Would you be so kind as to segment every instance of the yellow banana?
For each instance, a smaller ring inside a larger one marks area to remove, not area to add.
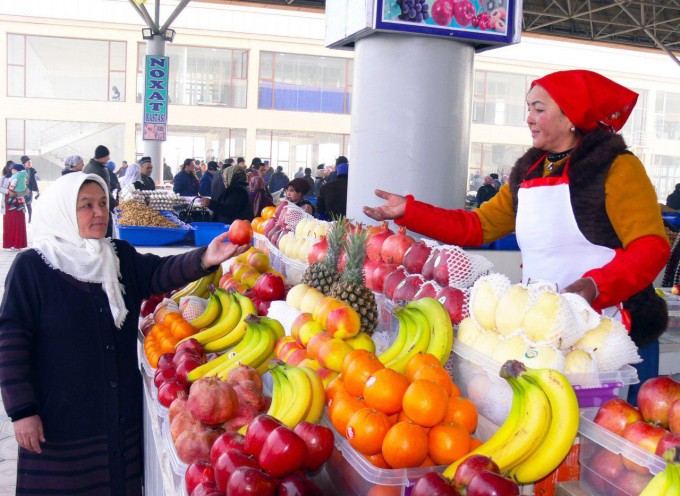
[[[312,392],[310,407],[304,420],[313,423],[318,422],[323,414],[325,403],[325,390],[321,379],[316,371],[308,367],[299,367],[308,377],[311,387],[311,394]]]
[[[425,353],[429,345],[431,332],[430,325],[426,317],[420,310],[413,308],[404,308],[400,311],[405,312],[414,320],[416,331],[410,343],[407,344],[397,358],[387,363],[386,367],[390,368],[405,375],[407,365],[412,357],[419,353]]]
[[[292,366],[284,366],[283,370],[285,375],[292,386],[293,394],[293,398],[288,400],[280,412],[278,417],[281,422],[290,428],[294,428],[297,424],[305,419],[310,409],[312,396],[312,390],[310,381],[307,375],[300,367]]]
[[[187,377],[188,381],[192,382],[202,377],[210,375],[215,375],[215,369],[218,369],[220,366],[233,359],[233,357],[255,342],[255,330],[249,327],[248,331],[241,342],[231,350],[190,371]]]
[[[567,379],[558,371],[551,369],[535,369],[527,368],[521,377],[541,388],[549,400],[552,419],[546,436],[542,444],[525,460],[519,465],[509,472],[510,477],[520,484],[531,483],[543,478],[555,469],[569,452],[571,448],[579,427],[579,405],[573,388]]]
[[[170,297],[175,303],[179,304],[181,298],[190,294],[197,288],[200,282],[200,279],[188,284],[175,293]]]
[[[440,302],[433,298],[426,297],[408,303],[406,308],[414,308],[420,310],[427,318],[430,324],[431,330],[431,337],[427,352],[437,357],[442,365],[446,364],[451,353],[453,344],[453,327],[448,312]]]
[[[409,316],[404,312],[394,312],[399,324],[397,336],[394,342],[382,353],[378,357],[379,361],[384,365],[397,358],[400,354],[409,340],[410,336],[409,332],[415,332],[415,324]],[[405,322],[406,319],[410,322]]]
[[[261,364],[256,367],[255,367],[257,371],[260,375],[264,375],[269,369],[269,362],[274,359],[276,358],[274,351],[272,351],[262,362]]]
[[[676,448],[671,449],[662,455],[666,461],[666,468],[662,471],[655,475],[640,494],[640,496],[680,496],[680,466],[675,462],[676,452]]]
[[[243,320],[249,315],[253,315],[257,316],[258,314],[257,309],[252,301],[247,297],[237,292],[233,294],[235,294],[241,308],[242,318]]]
[[[205,351],[210,352],[219,352],[230,348],[234,346],[243,339],[246,331],[246,326],[245,319],[250,315],[257,315],[257,312],[251,300],[237,292],[231,293],[235,300],[235,304],[239,309],[239,318],[233,328],[218,339],[213,340],[205,345]]]
[[[208,303],[203,313],[198,317],[189,322],[192,327],[198,330],[206,328],[209,326],[219,318],[221,311],[221,304],[218,297],[214,293],[209,295]]]
[[[267,414],[268,415],[276,418],[278,410],[281,408],[282,400],[282,395],[281,372],[279,366],[270,367],[270,374],[272,378],[272,398]]]
[[[282,324],[278,320],[265,316],[260,316],[260,323],[267,326],[272,329],[277,337],[277,341],[285,336],[285,330]]]
[[[208,344],[222,337],[233,330],[240,317],[240,307],[229,293],[222,289],[218,289],[215,294],[219,301],[222,308],[220,318],[209,327],[179,342],[178,344],[188,339],[192,338],[198,340],[204,347],[207,352],[215,351],[207,348]]]
[[[204,298],[207,294],[208,286],[212,280],[212,274],[203,277],[198,280],[198,284],[185,296],[195,296]]]
[[[506,443],[509,438],[515,435],[518,429],[521,417],[525,411],[525,397],[523,393],[515,383],[510,384],[513,391],[513,397],[510,411],[508,416],[504,422],[491,437],[484,443],[446,468],[443,474],[448,480],[453,480],[458,467],[464,460],[473,455],[483,455],[491,458],[494,451],[500,446]]]
[[[275,370],[278,377],[278,391],[273,391],[272,399],[272,403],[276,402],[277,406],[274,412],[268,414],[280,420],[281,420],[283,412],[287,409],[294,400],[295,392],[291,383],[285,373],[283,361],[272,370]],[[277,395],[276,400],[274,395]],[[270,413],[272,410],[270,407]]]
[[[218,377],[222,380],[226,380],[228,375],[231,370],[239,365],[239,363],[255,368],[261,364],[271,353],[274,349],[276,344],[276,338],[273,332],[268,328],[260,325],[256,317],[250,317],[245,321],[250,325],[255,326],[258,339],[255,343],[238,354],[230,361],[222,365],[217,373]]]

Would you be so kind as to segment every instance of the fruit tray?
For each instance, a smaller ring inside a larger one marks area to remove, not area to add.
[[[173,222],[177,223],[179,227],[175,228],[146,227],[134,226],[122,226],[118,225],[118,217],[114,216],[115,222],[115,229],[118,234],[118,238],[127,241],[134,246],[162,246],[180,242],[185,240],[190,233],[195,229],[181,221],[172,212],[166,211],[160,211],[161,214]]]
[[[636,496],[651,478],[665,468],[665,461],[660,457],[648,452],[629,441],[592,422],[598,410],[593,408],[581,412],[579,429],[580,447],[580,487],[589,494],[596,495],[611,495],[611,494]]]
[[[253,238],[253,245],[268,255],[270,259],[270,263],[271,267],[285,275],[285,269],[283,259],[283,255],[263,234],[254,233]]]

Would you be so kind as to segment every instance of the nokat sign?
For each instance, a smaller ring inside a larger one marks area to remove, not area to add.
[[[145,61],[145,84],[144,105],[143,128],[143,139],[165,141],[167,133],[167,115],[168,93],[169,65],[169,58],[165,56],[147,55]]]

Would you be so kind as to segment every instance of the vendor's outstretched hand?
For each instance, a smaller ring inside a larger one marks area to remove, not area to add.
[[[588,303],[592,303],[592,302],[597,296],[597,288],[595,283],[593,279],[589,277],[585,278],[582,278],[575,281],[571,284],[564,288],[560,293],[573,293],[577,294],[585,299]]]
[[[387,201],[383,205],[373,208],[366,206],[363,209],[364,214],[377,221],[390,220],[402,217],[405,212],[406,202],[406,198],[402,196],[377,189],[375,191],[375,195]]]
[[[227,239],[228,233],[226,232],[219,235],[212,240],[203,254],[201,261],[202,261],[203,267],[208,268],[219,264],[231,258],[248,250],[251,246],[247,245],[235,245],[229,242],[223,242]]]

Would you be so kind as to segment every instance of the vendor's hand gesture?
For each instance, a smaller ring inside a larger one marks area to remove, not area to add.
[[[381,206],[373,208],[366,206],[363,209],[364,214],[377,221],[390,220],[402,217],[405,212],[406,202],[406,198],[402,196],[377,189],[375,191],[375,195],[387,201]]]
[[[597,288],[595,283],[593,279],[589,277],[583,278],[577,280],[563,289],[560,293],[573,293],[578,295],[582,297],[590,304],[597,296]]]
[[[249,249],[250,245],[235,245],[230,242],[225,242],[228,236],[227,232],[219,235],[212,240],[203,254],[201,261],[205,268],[211,267],[219,264],[239,254],[243,253]]]
[[[204,207],[208,207],[210,202],[210,198],[199,198],[197,202],[199,206]]]
[[[13,425],[17,442],[19,446],[29,451],[37,453],[41,453],[40,443],[44,443],[45,441],[42,422],[38,415],[34,415],[13,422]]]

